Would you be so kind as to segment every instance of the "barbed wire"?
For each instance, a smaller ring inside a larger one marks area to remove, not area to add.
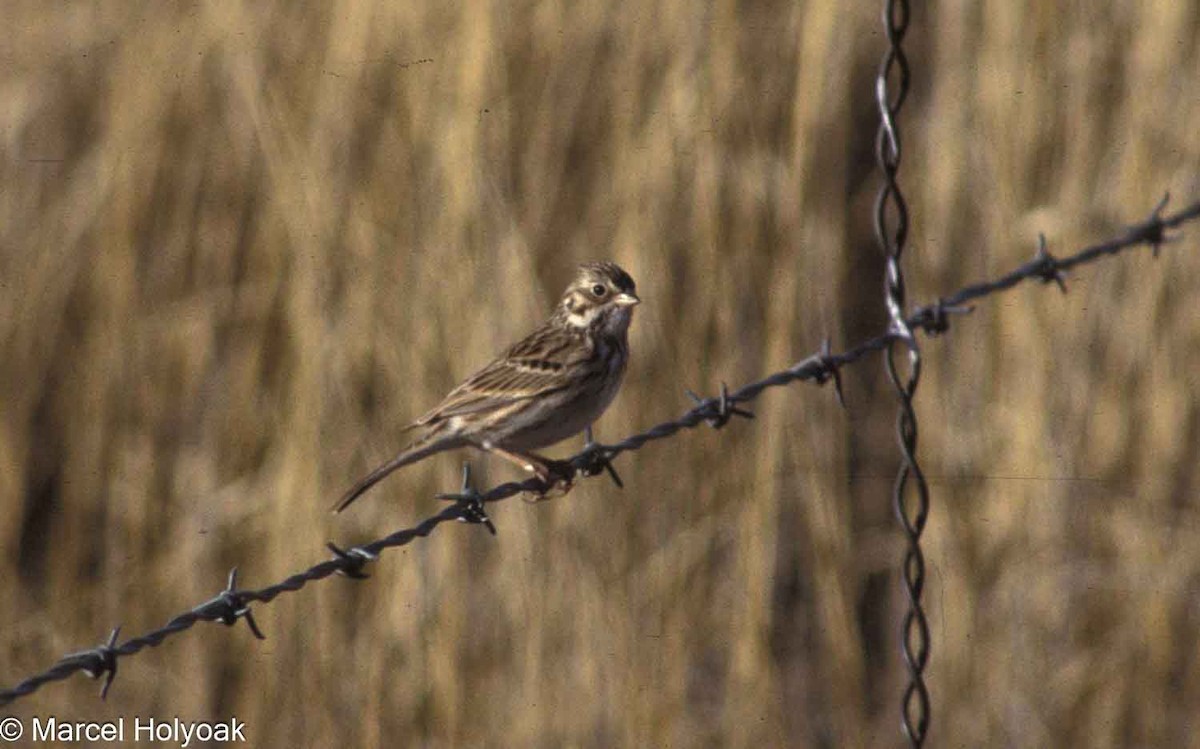
[[[384,550],[403,546],[433,533],[443,523],[454,521],[480,525],[496,533],[485,506],[525,492],[539,496],[555,486],[536,477],[519,482],[505,482],[480,493],[471,486],[469,468],[465,468],[461,490],[438,497],[451,503],[444,509],[414,525],[368,543],[345,549],[327,543],[333,556],[275,584],[256,589],[238,589],[238,568],[231,570],[224,588],[209,600],[171,619],[160,628],[118,644],[120,627],[113,629],[103,645],[66,655],[49,668],[0,692],[0,707],[8,705],[50,683],[80,672],[102,679],[101,698],[106,696],[117,672],[119,659],[157,645],[200,622],[220,622],[230,627],[244,619],[256,638],[265,639],[254,619],[250,604],[270,602],[283,593],[299,591],[308,584],[339,574],[355,580],[366,577],[366,566],[376,561]],[[834,354],[827,339],[816,354],[731,392],[723,382],[716,397],[701,398],[690,392],[697,404],[675,420],[667,421],[613,444],[589,443],[581,452],[552,466],[560,477],[567,472],[590,477],[605,472],[619,485],[621,481],[610,461],[622,454],[703,424],[719,429],[733,417],[752,418],[753,414],[740,406],[758,397],[764,390],[808,379],[817,384],[833,383],[839,401],[844,401],[839,370],[889,346],[899,334],[889,327],[889,331]],[[1062,284],[1065,271],[1142,245],[1150,247],[1157,258],[1161,246],[1172,239],[1166,233],[1200,217],[1200,200],[1173,214],[1163,215],[1168,201],[1165,197],[1147,219],[1128,227],[1122,235],[1059,260],[1049,253],[1042,237],[1034,259],[993,280],[967,286],[916,309],[904,319],[909,329],[935,335],[947,332],[951,315],[971,312],[968,302],[1005,291],[1029,279]]]

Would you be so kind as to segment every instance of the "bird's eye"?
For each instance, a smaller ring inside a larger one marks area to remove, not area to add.
[[[594,296],[598,298],[603,298],[607,292],[607,290],[605,286],[601,284],[596,284],[592,287],[591,291]]]

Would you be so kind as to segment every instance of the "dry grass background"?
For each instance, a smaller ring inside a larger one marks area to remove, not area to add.
[[[812,353],[826,334],[846,343],[881,329],[881,269],[871,236],[873,72],[882,48],[875,3],[501,2],[6,3],[0,42],[0,563],[0,677],[7,686],[121,623],[134,635],[213,595],[234,563],[248,586],[267,584],[321,557],[324,540],[363,541],[434,512],[433,493],[454,486],[461,463],[446,455],[399,474],[342,517],[326,507],[356,475],[399,445],[398,428],[545,313],[578,260],[612,257],[633,272],[645,301],[635,322],[633,371],[598,434],[611,440],[684,410],[682,388],[741,382]],[[498,538],[458,525],[385,558],[367,583],[331,581],[258,610],[268,641],[208,625],[125,662],[107,703],[78,676],[16,704],[14,713],[76,719],[146,716],[245,720],[254,746],[890,746],[899,744],[896,565],[901,553],[887,498],[894,469],[893,404],[878,359],[847,373],[848,414],[825,392],[801,385],[763,398],[757,421],[689,434],[620,459],[626,491],[593,480],[558,502],[497,507]],[[1195,230],[1154,264],[1146,256],[1104,263],[1072,277],[1070,296],[1030,286],[986,304],[926,348],[929,361],[918,402],[935,504],[927,535],[935,746],[1200,746],[1200,584],[1198,236]],[[1200,189],[1200,10],[1196,3],[1153,0],[1128,3],[918,3],[910,44],[917,88],[905,112],[904,184],[914,213],[910,294],[921,301],[1025,260],[1040,229],[1058,251],[1104,237],[1149,210],[1165,188],[1189,199]],[[513,477],[508,467],[472,457],[482,484]]]

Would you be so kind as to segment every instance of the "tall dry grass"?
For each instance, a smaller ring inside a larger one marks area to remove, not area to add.
[[[881,263],[871,239],[873,72],[882,47],[875,4],[645,2],[5,3],[0,48],[0,504],[8,521],[0,527],[1,679],[8,685],[121,623],[132,635],[212,595],[235,563],[246,586],[268,583],[321,557],[324,540],[361,541],[432,513],[432,494],[456,483],[460,462],[447,455],[402,472],[342,517],[325,510],[346,483],[399,445],[398,428],[545,313],[578,260],[612,257],[633,273],[643,293],[628,384],[598,432],[610,440],[682,411],[682,388],[740,382],[811,353],[826,334],[845,343],[881,328]],[[897,539],[889,509],[893,405],[878,361],[847,371],[848,413],[826,393],[802,386],[764,396],[755,422],[688,434],[621,459],[626,491],[590,481],[559,502],[497,507],[498,538],[456,526],[386,557],[366,583],[327,582],[258,611],[267,642],[208,625],[123,663],[107,703],[84,678],[52,686],[17,704],[14,712],[80,720],[129,716],[242,719],[255,746],[886,746],[898,743]],[[1070,295],[1028,287],[986,304],[926,348],[921,453],[935,496],[927,537],[934,743],[950,746],[1200,746],[1200,521],[1197,491],[1200,255],[1194,230],[1154,264],[1145,256],[1108,262],[1072,277]],[[912,204],[911,295],[923,300],[1025,260],[1040,229],[1057,250],[1106,236],[1153,205],[1165,188],[1191,198],[1200,186],[1200,10],[1194,2],[917,4],[910,44],[917,88],[904,113],[903,183]],[[511,478],[509,468],[472,456],[481,484]]]

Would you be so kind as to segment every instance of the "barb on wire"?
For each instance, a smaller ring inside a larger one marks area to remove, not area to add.
[[[463,468],[462,486],[458,492],[437,494],[436,499],[455,502],[455,506],[461,511],[457,521],[473,524],[482,524],[494,537],[497,533],[494,525],[485,511],[483,496],[471,485],[470,462],[465,462]]]
[[[349,564],[346,568],[337,570],[337,574],[353,579],[367,579],[371,576],[364,571],[366,564],[377,560],[378,556],[365,551],[359,547],[353,547],[345,551],[332,542],[327,542],[326,546],[334,555],[336,559],[345,561]]]
[[[949,315],[954,314],[963,315],[971,313],[975,308],[970,305],[953,305],[947,304],[945,299],[939,297],[933,304],[928,305],[929,315],[921,319],[910,318],[910,326],[915,329],[919,328],[932,337],[939,336],[949,330]]]
[[[706,409],[711,415],[705,417],[705,422],[714,429],[721,429],[734,416],[750,419],[755,418],[753,413],[737,406],[738,399],[730,397],[726,383],[722,381],[718,398],[703,399],[690,389],[684,391],[687,395],[699,408]]]
[[[260,640],[266,639],[257,625],[248,604],[248,600],[242,591],[237,590],[237,567],[233,567],[228,575],[226,588],[214,598],[198,607],[197,612],[211,612],[215,614],[215,619],[230,627],[234,626],[239,619],[244,619],[255,637]]]
[[[176,616],[161,627],[116,646],[116,630],[105,646],[65,656],[41,673],[29,677],[10,688],[0,690],[0,707],[6,706],[48,684],[81,672],[113,676],[118,659],[157,645],[201,621],[224,621],[225,604],[220,597]],[[401,547],[432,534],[441,524],[463,519],[464,507],[457,501],[415,525],[340,553],[336,546],[329,547],[335,557],[320,562],[277,583],[258,589],[236,589],[236,579],[227,585],[227,592],[236,594],[240,609],[255,603],[267,604],[283,593],[299,591],[308,584],[338,574],[352,577],[388,549]],[[888,346],[896,335],[890,330],[839,353],[830,353],[827,347],[793,365],[728,393],[726,401],[741,403],[752,401],[764,390],[806,380],[819,384],[834,380],[838,370]],[[1057,262],[1061,270],[1066,270],[1143,245],[1153,248],[1170,240],[1165,233],[1200,218],[1200,200],[1173,214],[1164,215],[1161,209],[1142,222],[1129,226],[1122,236],[1084,249]],[[1038,266],[1027,263],[994,280],[965,287],[931,304],[916,308],[906,320],[912,330],[945,332],[946,312],[969,312],[968,302],[1000,293],[1025,281],[1040,279]],[[664,422],[612,445],[592,446],[564,462],[581,472],[597,465],[597,449],[604,461],[707,422],[712,416],[711,407],[697,405],[675,420]],[[526,492],[541,492],[548,488],[539,478],[529,478],[524,481],[502,483],[476,496],[480,507]]]
[[[1162,219],[1162,214],[1170,201],[1170,192],[1167,191],[1151,213],[1147,223],[1144,241],[1149,244],[1152,250],[1152,256],[1157,259],[1163,244],[1175,240],[1166,236],[1166,228]]]
[[[1044,233],[1038,233],[1038,250],[1035,256],[1035,262],[1039,266],[1037,276],[1045,283],[1055,283],[1063,294],[1067,293],[1066,279],[1057,260],[1048,251]]]
[[[77,658],[82,660],[91,659],[91,663],[80,666],[88,676],[94,679],[104,676],[104,680],[100,692],[101,700],[105,699],[117,672],[117,654],[115,648],[120,630],[120,625],[112,630],[106,643],[91,650],[66,656],[67,659]]]
[[[847,409],[839,366],[832,358],[830,338],[826,337],[823,341],[819,356],[820,361],[825,367],[824,371],[814,377],[814,382],[820,386],[832,380],[836,397],[839,404],[843,409]]]
[[[592,428],[589,424],[585,429],[585,446],[581,455],[591,457],[591,462],[579,468],[579,472],[588,477],[597,475],[602,471],[606,472],[617,487],[623,489],[624,484],[612,463],[606,447],[594,441]]]

